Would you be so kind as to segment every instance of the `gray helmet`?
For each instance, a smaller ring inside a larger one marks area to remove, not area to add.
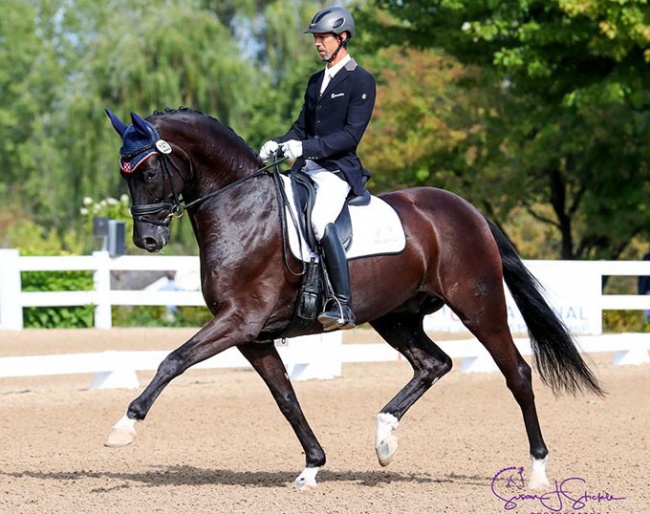
[[[349,34],[348,38],[352,38],[355,34],[355,26],[353,17],[347,10],[341,7],[332,7],[322,10],[315,14],[312,19],[308,29],[303,33],[333,33],[339,35],[345,32]]]

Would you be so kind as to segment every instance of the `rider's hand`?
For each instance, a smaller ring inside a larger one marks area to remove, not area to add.
[[[296,140],[290,140],[281,144],[282,149],[284,154],[290,161],[294,161],[303,155],[303,148],[302,141]]]
[[[259,154],[260,159],[263,161],[268,161],[272,154],[276,153],[280,145],[274,140],[268,140],[261,148]]]

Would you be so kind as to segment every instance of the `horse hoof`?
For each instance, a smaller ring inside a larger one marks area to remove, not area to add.
[[[376,448],[377,457],[380,465],[384,467],[389,465],[392,461],[396,454],[398,447],[398,441],[397,437],[390,433],[386,438],[382,440]]]
[[[112,429],[107,439],[104,444],[106,447],[110,447],[115,448],[127,446],[131,444],[134,440],[135,436],[135,431],[127,431],[115,429]]]
[[[528,488],[534,490],[538,490],[545,489],[549,488],[551,484],[546,476],[545,472],[538,472],[537,470],[533,470],[531,474],[530,479],[528,483]]]
[[[311,468],[307,467],[303,471],[295,481],[294,484],[298,491],[305,491],[317,489],[318,485],[316,481],[316,475],[318,472],[319,468]]]

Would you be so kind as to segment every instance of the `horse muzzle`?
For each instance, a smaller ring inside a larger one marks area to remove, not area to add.
[[[144,221],[134,221],[133,238],[133,242],[138,247],[146,250],[151,253],[157,252],[163,249],[169,241],[170,233],[169,226],[161,224],[155,224]]]
[[[131,211],[134,220],[133,237],[133,241],[135,245],[150,252],[157,252],[164,248],[169,240],[170,236],[170,232],[169,225],[171,221],[171,213],[174,206],[170,203],[157,203],[151,204],[132,206]]]

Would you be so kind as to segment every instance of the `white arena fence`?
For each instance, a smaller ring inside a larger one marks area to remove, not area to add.
[[[125,256],[110,258],[108,252],[96,252],[89,256],[67,256],[45,257],[20,256],[18,250],[0,250],[0,330],[23,330],[23,307],[45,307],[94,305],[95,329],[111,329],[111,306],[128,305],[155,305],[204,306],[196,278],[195,290],[111,290],[110,271],[174,271],[181,275],[198,277],[199,258],[191,256]],[[650,261],[525,261],[527,266],[545,287],[549,301],[562,320],[578,335],[579,348],[586,353],[603,352],[614,353],[614,364],[638,364],[649,362],[650,334],[602,334],[602,314],[604,310],[631,309],[650,311],[650,296],[628,295],[602,295],[602,276],[633,276],[650,275]],[[96,373],[92,387],[138,387],[137,371],[155,370],[167,352],[151,351],[110,351],[108,352],[0,358],[0,378],[81,373]],[[292,379],[326,379],[341,376],[342,363],[398,361],[402,357],[387,344],[342,344],[341,332],[336,332],[275,342]],[[449,309],[445,308],[424,320],[427,331],[466,333],[467,339],[436,342],[452,358],[461,360],[461,369],[466,372],[495,371],[496,366],[483,346],[471,336]],[[93,272],[94,287],[93,291],[24,292],[21,286],[21,272],[38,271],[85,271]],[[197,365],[195,369],[216,368],[244,368],[250,366],[235,348]],[[512,298],[508,297],[509,323],[514,333],[525,333],[525,326]],[[515,342],[523,355],[531,355],[528,338],[517,338]]]

